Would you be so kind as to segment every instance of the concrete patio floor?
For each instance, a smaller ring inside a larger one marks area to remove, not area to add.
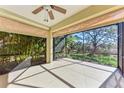
[[[91,63],[87,62],[83,62],[76,60],[69,59],[67,58],[62,58],[64,59],[60,59],[49,64],[37,65],[39,66],[34,66],[20,70],[9,73],[9,76],[8,83],[9,81],[8,88],[90,88],[107,87],[118,87],[117,84],[114,86],[110,84],[112,83],[107,84],[106,82],[108,82],[108,80],[113,74],[113,73],[117,72],[117,68],[110,67],[96,64]],[[105,86],[106,84],[109,86]]]

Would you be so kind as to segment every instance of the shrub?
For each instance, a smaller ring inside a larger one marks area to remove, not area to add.
[[[111,56],[107,55],[96,55],[82,54],[73,54],[69,55],[70,58],[84,61],[93,62],[104,65],[112,66],[113,67],[117,67],[117,59],[114,57],[110,55]]]

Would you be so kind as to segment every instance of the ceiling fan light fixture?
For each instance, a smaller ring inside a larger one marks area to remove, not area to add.
[[[44,19],[43,21],[46,22],[48,22],[48,19]]]
[[[46,10],[45,12],[43,21],[46,22],[50,21],[48,19],[48,14]]]

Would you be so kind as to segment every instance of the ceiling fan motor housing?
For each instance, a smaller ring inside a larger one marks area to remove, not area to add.
[[[52,9],[50,5],[43,5],[43,8],[48,11],[50,11]]]

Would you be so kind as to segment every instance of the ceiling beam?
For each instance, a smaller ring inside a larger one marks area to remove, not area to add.
[[[2,17],[0,15],[0,31],[5,32],[14,33],[26,35],[32,36],[41,37],[47,38],[48,36],[48,31],[46,31],[43,29],[35,27],[30,25],[24,24],[20,22],[12,20],[8,18]]]
[[[123,8],[113,11],[110,12],[100,16],[93,18],[83,22],[77,24],[66,28],[55,32],[53,32],[53,37],[61,36],[64,35],[73,33],[87,30],[98,27],[112,24],[119,22],[120,22],[124,21],[124,8]]]
[[[5,17],[11,19],[15,21],[21,22],[25,24],[26,24],[37,27],[43,29],[47,31],[49,30],[49,27],[46,26],[42,24],[29,19],[24,17],[25,16],[21,16],[17,14],[13,13],[2,8],[0,8],[0,15],[1,17]]]
[[[120,6],[110,5],[93,5],[87,8],[72,16],[64,20],[56,25],[55,24],[52,28],[51,26],[52,33],[53,32],[59,31],[66,28],[77,24],[84,21],[94,18],[107,13],[121,8],[124,7],[124,6]]]

